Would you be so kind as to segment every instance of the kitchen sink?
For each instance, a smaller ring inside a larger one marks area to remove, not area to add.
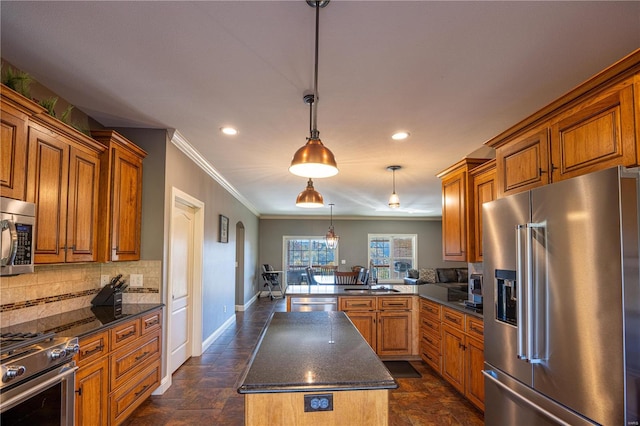
[[[343,290],[346,292],[362,294],[377,293],[385,292],[388,293],[395,293],[400,292],[400,290],[389,288],[385,288],[365,289],[348,288]]]

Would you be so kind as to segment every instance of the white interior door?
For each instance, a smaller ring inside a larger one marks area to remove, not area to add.
[[[171,279],[171,301],[170,368],[170,374],[176,370],[192,355],[191,334],[191,297],[193,277],[193,244],[195,220],[194,209],[174,200],[175,204],[173,211],[171,231],[170,275]]]

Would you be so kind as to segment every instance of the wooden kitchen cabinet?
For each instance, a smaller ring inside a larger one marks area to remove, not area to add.
[[[550,183],[551,175],[550,170],[551,166],[549,156],[549,130],[548,125],[544,124],[511,141],[503,146],[496,148],[496,175],[498,184],[497,198],[531,189]]]
[[[496,178],[498,198],[569,178],[615,166],[637,167],[640,163],[640,109],[640,51],[636,51],[599,73],[548,105],[485,143],[496,150]]]
[[[482,242],[483,236],[482,213],[482,205],[487,202],[497,199],[496,184],[496,159],[487,161],[487,162],[475,168],[470,171],[470,177],[472,182],[473,194],[475,231],[472,236],[475,240],[475,249],[472,258],[469,259],[469,262],[475,263],[483,261],[483,247]]]
[[[108,425],[115,426],[120,424],[159,386],[161,378],[162,334],[162,309],[159,308],[79,339],[80,350],[75,358],[79,368],[76,377],[76,425]]]
[[[484,411],[484,379],[482,372],[484,365],[484,353],[483,320],[479,318],[426,299],[421,299],[420,319],[421,325],[421,358],[470,401],[480,409]]]
[[[553,165],[552,181],[558,181],[618,165],[633,166],[638,165],[638,158],[635,129],[633,77],[622,82],[583,102],[577,106],[557,115],[551,122],[551,161]]]
[[[339,297],[340,310],[345,312],[361,334],[379,356],[413,355],[413,297],[396,296],[384,297],[350,296],[352,297]]]
[[[108,357],[103,357],[97,361],[81,367],[76,374],[76,401],[75,424],[78,426],[85,426],[104,425],[108,424],[108,405],[109,383],[109,363]]]
[[[475,239],[474,234],[475,230],[473,189],[470,185],[469,171],[474,168],[486,162],[488,159],[465,158],[437,175],[442,181],[442,208],[443,260],[448,261],[470,261],[475,258]]]
[[[83,146],[75,143],[63,135],[33,121],[29,125],[28,148],[28,179],[27,201],[36,203],[36,218],[37,230],[34,243],[34,260],[36,264],[74,262],[91,262],[97,260],[97,241],[99,176],[99,153],[104,149],[95,142]]]
[[[3,85],[0,119],[1,130],[0,137],[0,151],[2,154],[0,157],[0,196],[25,201],[26,197],[27,128],[28,124],[28,115],[21,111],[13,105],[9,104],[5,96],[8,91]]]
[[[108,148],[101,157],[100,194],[100,204],[104,213],[100,218],[99,227],[99,258],[103,261],[131,261],[140,259],[140,254],[142,198],[142,165],[146,152],[118,133],[110,130],[92,131],[92,136]]]
[[[425,299],[420,299],[420,355],[423,360],[435,370],[438,374],[442,374],[441,353],[441,305]]]

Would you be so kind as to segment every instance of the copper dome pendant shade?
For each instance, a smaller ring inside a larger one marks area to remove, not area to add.
[[[304,146],[297,150],[292,159],[289,170],[292,174],[303,177],[314,178],[322,178],[334,176],[338,173],[337,163],[333,154],[329,149],[325,147],[319,137],[319,132],[317,129],[317,107],[313,106],[318,100],[317,90],[318,74],[318,57],[319,9],[325,7],[329,2],[329,0],[322,1],[306,1],[310,6],[316,8],[315,51],[314,87],[313,94],[304,96],[305,103],[310,104],[310,113],[311,117],[310,130],[310,137],[307,138],[307,142]]]
[[[324,206],[323,198],[321,194],[314,189],[313,182],[311,178],[309,178],[306,189],[300,193],[297,197],[296,202],[296,207],[311,208],[318,208]]]

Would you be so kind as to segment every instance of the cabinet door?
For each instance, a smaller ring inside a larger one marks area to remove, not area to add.
[[[554,165],[553,182],[566,179],[617,165],[634,166],[638,163],[634,130],[633,88],[630,80],[621,86],[615,87],[563,114],[553,121],[551,129],[551,138],[552,160]]]
[[[467,175],[467,171],[462,171],[449,176],[442,181],[443,199],[442,224],[443,230],[443,259],[453,261],[466,261],[467,232],[466,217],[466,195]]]
[[[0,196],[26,201],[27,139],[27,118],[18,112],[15,115],[10,113],[10,107],[3,104],[0,119],[1,128],[0,141]]]
[[[108,393],[109,369],[108,357],[105,357],[100,360],[83,367],[77,371],[76,380],[75,425],[84,426],[106,425],[108,420]]]
[[[482,205],[486,202],[496,199],[496,183],[495,185],[496,176],[495,161],[490,161],[487,165],[483,165],[470,172],[473,189],[475,232],[474,231],[475,245],[474,255],[470,262],[482,262],[483,258],[482,237],[483,239],[482,216]]]
[[[378,313],[377,344],[377,351],[378,355],[411,355],[412,337],[412,317],[411,312],[405,311],[386,311]]]
[[[441,345],[442,353],[442,374],[445,379],[460,392],[464,394],[465,386],[465,378],[464,369],[465,365],[464,352],[464,336],[463,332],[447,325],[443,323],[442,330],[442,341]]]
[[[98,220],[99,160],[97,154],[88,153],[72,147],[70,151],[69,171],[68,214],[66,245],[67,249],[66,262],[88,262],[97,260],[98,236],[97,232]]]
[[[119,149],[112,147],[112,176],[113,182],[111,224],[111,261],[123,261],[140,260],[140,243],[142,196],[142,160]]]
[[[34,260],[35,264],[50,263],[60,263],[65,261],[66,239],[68,185],[69,145],[59,139],[48,130],[33,126],[29,126],[28,187],[27,201],[36,203],[36,226],[34,250]]]
[[[550,183],[549,139],[548,132],[548,127],[544,125],[531,131],[520,137],[496,149],[497,193],[498,198],[508,195],[524,191]]]
[[[465,396],[483,411],[484,409],[484,379],[482,372],[484,365],[484,350],[482,341],[467,337],[465,348],[465,368],[467,375],[465,381]]]
[[[377,343],[376,334],[376,318],[377,314],[376,312],[358,311],[349,311],[351,312],[346,312],[346,314],[363,337],[375,352]]]

